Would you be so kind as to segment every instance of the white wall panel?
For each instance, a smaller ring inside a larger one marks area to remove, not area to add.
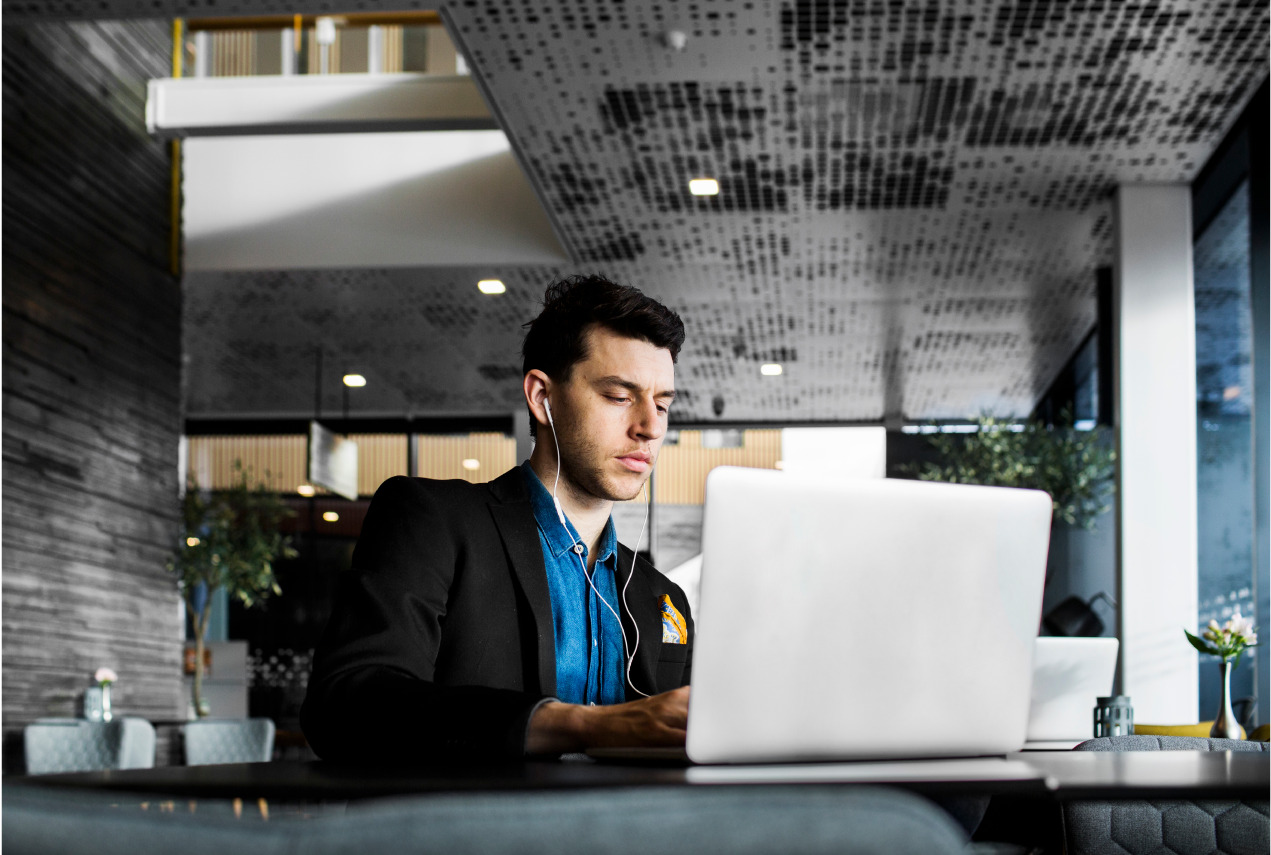
[[[548,219],[514,157],[506,137],[500,131],[447,131],[439,132],[360,133],[192,138],[183,145],[185,264],[186,271],[521,264],[558,264],[567,260]]]
[[[781,431],[783,471],[789,473],[844,478],[881,478],[885,476],[886,460],[886,430],[882,427],[848,427],[844,428],[786,428]]]

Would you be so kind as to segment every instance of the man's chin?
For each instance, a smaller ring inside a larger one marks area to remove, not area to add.
[[[611,501],[620,502],[631,501],[639,497],[648,478],[644,475],[634,476],[630,478],[619,478],[611,479],[606,485],[607,498]]]

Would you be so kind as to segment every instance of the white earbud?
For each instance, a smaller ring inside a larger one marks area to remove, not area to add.
[[[551,411],[550,402],[545,396],[543,402],[546,412],[548,423],[552,431],[554,443],[557,451],[557,470],[556,479],[552,489],[552,497],[554,506],[561,524],[565,527],[568,534],[568,528],[565,515],[559,499],[557,495],[557,491],[560,475],[560,460],[559,443],[555,432],[553,417]]]

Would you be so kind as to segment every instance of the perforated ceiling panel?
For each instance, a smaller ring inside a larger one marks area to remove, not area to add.
[[[312,343],[319,339],[384,386],[359,391],[368,411],[503,413],[519,406],[519,323],[533,315],[544,284],[560,272],[597,271],[639,286],[681,312],[689,331],[676,382],[684,392],[674,415],[681,421],[713,420],[719,396],[725,420],[867,420],[1027,413],[1093,325],[1095,268],[1111,262],[1111,195],[1118,183],[1190,181],[1267,73],[1268,12],[1266,3],[1120,2],[881,2],[877,0],[788,0],[784,2],[464,2],[445,10],[578,265],[564,270],[415,270],[188,277],[191,415],[312,410]],[[475,280],[500,274],[511,291],[494,299],[476,293]],[[703,175],[720,180],[717,198],[690,196],[687,181]],[[782,377],[760,377],[763,362],[782,362]],[[670,29],[687,35],[681,52],[666,46]]]

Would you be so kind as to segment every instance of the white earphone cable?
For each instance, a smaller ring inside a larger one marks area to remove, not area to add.
[[[650,493],[646,502],[646,509],[641,530],[636,542],[630,571],[622,589],[621,596],[622,604],[630,614],[630,608],[626,601],[626,590],[633,576],[638,553],[638,549],[644,535],[647,525],[652,498]],[[635,645],[627,660],[626,671],[626,680],[633,690],[645,697],[650,696],[634,686],[630,676],[633,661],[640,641],[638,624],[633,616],[632,621],[635,632]]]
[[[625,678],[628,685],[636,692],[646,698],[651,696],[634,686],[630,674],[639,643],[639,627],[632,615],[632,621],[635,631],[635,647],[629,646],[619,614],[598,591],[582,557],[581,553],[577,551],[578,543],[567,522],[557,494],[561,471],[561,459],[559,443],[554,426],[554,420],[551,414],[550,405],[545,398],[544,403],[553,437],[557,461],[556,474],[552,490],[553,502],[561,523],[571,540],[571,551],[575,552],[585,579],[593,592],[615,618],[623,641],[624,654],[629,648],[630,654],[626,658]],[[640,543],[643,538],[649,515],[649,503],[646,501],[646,511],[641,531],[636,543],[630,572],[621,592],[621,602],[630,615],[630,608],[626,601],[626,589],[634,573],[637,552]]]

